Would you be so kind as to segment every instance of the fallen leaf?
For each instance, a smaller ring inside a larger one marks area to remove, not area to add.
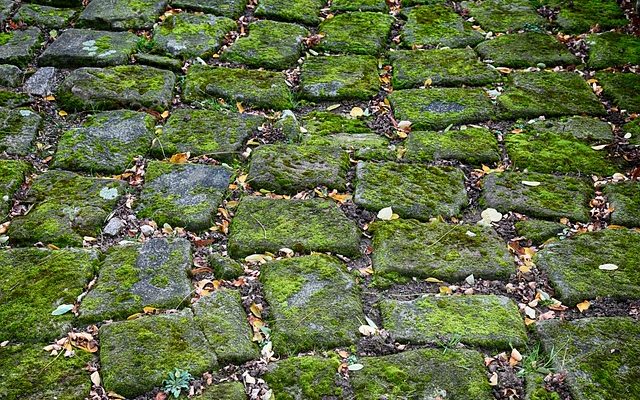
[[[340,107],[342,105],[340,104],[335,104],[328,106],[326,109],[327,111],[331,111],[336,109]]]
[[[241,102],[236,102],[236,106],[238,110],[238,112],[242,114],[242,113],[246,112],[245,111],[244,107],[243,107]]]
[[[372,336],[376,333],[376,329],[372,327],[369,325],[361,325],[358,330],[364,336]]]
[[[58,113],[59,116],[64,117],[68,115],[68,113],[66,111],[62,110],[61,109]]]
[[[522,181],[522,184],[526,186],[528,186],[535,187],[540,185],[542,183],[535,181]]]
[[[430,277],[429,277],[425,279],[426,282],[435,283],[442,283],[443,281],[436,278]]]
[[[250,310],[256,317],[261,318],[261,313],[263,308],[261,304],[252,303],[251,307],[250,305]]]
[[[365,367],[362,364],[356,363],[348,366],[348,370],[352,371],[356,371],[361,370]]]
[[[427,86],[431,86],[433,82],[431,78],[427,78],[424,83],[424,86],[429,87]]]
[[[603,264],[598,267],[601,270],[611,271],[616,270],[619,268],[617,265],[608,263],[607,264]]]
[[[91,382],[96,386],[100,386],[101,382],[101,379],[98,371],[94,371],[90,376]]]
[[[185,152],[187,153],[177,153],[171,156],[170,160],[170,163],[179,164],[186,163],[187,161],[190,157],[190,152]]]
[[[451,295],[453,292],[451,288],[443,285],[439,287],[439,292],[440,294]]]
[[[493,373],[489,379],[489,384],[492,386],[497,386],[498,384],[498,376],[497,372],[493,372]]]
[[[526,316],[532,319],[535,319],[536,315],[536,313],[534,309],[528,306],[526,306],[524,310]]]
[[[511,358],[512,358],[519,362],[520,361],[521,361],[523,357],[522,356],[520,352],[517,349],[513,348],[511,354]]]
[[[74,306],[73,304],[64,304],[60,305],[50,314],[55,316],[62,315],[72,310]]]
[[[165,119],[169,116],[169,111],[167,110],[168,111],[164,111],[162,114],[161,112],[161,116],[164,120]]]
[[[598,151],[598,150],[602,150],[608,146],[607,144],[603,144],[605,145],[601,145],[591,146],[592,149]]]
[[[483,211],[482,210],[481,216],[483,220],[487,220],[491,222],[498,222],[503,219],[503,215],[495,209],[493,208],[488,208]]]
[[[46,96],[44,99],[47,101],[54,101],[57,99],[52,95],[48,95],[50,96]]]
[[[382,209],[378,212],[377,217],[382,220],[392,220],[393,215],[393,211],[391,207],[387,207]]]
[[[576,306],[577,308],[581,313],[586,310],[589,309],[591,303],[588,301],[586,300],[582,302],[577,304]]]
[[[350,112],[350,116],[356,118],[364,116],[364,111],[362,108],[358,107],[353,107]]]
[[[147,306],[145,307],[143,307],[143,312],[146,314],[153,314],[160,310],[157,310],[159,309],[153,307]]]

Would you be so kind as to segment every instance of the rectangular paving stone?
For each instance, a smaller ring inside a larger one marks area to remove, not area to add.
[[[456,339],[467,345],[496,349],[507,349],[524,346],[527,341],[526,329],[516,304],[509,297],[492,295],[473,295],[469,296],[445,296],[441,297],[425,296],[415,300],[405,301],[390,299],[383,299],[380,306],[384,329],[393,335],[394,340],[414,344],[444,344]]]
[[[179,308],[192,291],[191,282],[187,274],[191,267],[192,261],[190,244],[187,240],[179,238],[168,240],[164,238],[153,238],[141,245],[115,246],[109,249],[101,265],[97,282],[94,287],[83,299],[80,310],[83,323],[97,322],[112,319],[124,319],[136,313],[141,313],[143,308],[148,306],[160,309],[170,309]]]
[[[52,66],[60,68],[79,67],[100,67],[125,64],[129,63],[130,56],[136,51],[137,45],[139,39],[135,34],[127,32],[111,32],[76,29],[68,29],[61,34],[58,39],[49,45],[38,59],[38,65],[43,66]]]
[[[546,244],[544,248],[536,254],[534,261],[538,267],[547,273],[551,284],[555,290],[555,297],[562,301],[565,305],[572,306],[586,299],[593,299],[599,297],[607,297],[618,300],[640,298],[640,250],[640,232],[624,229],[607,229],[596,232],[581,234],[572,238]],[[614,270],[601,269],[600,265],[612,264],[618,267]]]
[[[595,195],[593,188],[585,178],[566,177],[535,173],[504,172],[499,174],[493,173],[486,176],[483,181],[483,188],[481,202],[483,206],[494,208],[501,212],[506,213],[511,211],[528,215],[528,216],[558,220],[563,217],[580,222],[588,222],[590,218],[590,209],[589,202]]]
[[[208,296],[200,298],[198,302],[193,304],[194,322],[200,327],[216,355],[219,362],[224,365],[231,363],[240,364],[250,360],[259,358],[260,354],[256,345],[252,341],[252,331],[247,321],[247,316],[242,306],[240,292],[227,289],[221,289],[215,291]]]
[[[640,85],[640,76],[634,73],[624,73],[604,72],[596,72],[595,77],[603,89],[602,93],[604,97],[612,101],[619,109],[623,109],[631,113],[640,112],[640,93],[637,89]]]
[[[247,4],[247,0],[171,0],[172,7],[177,8],[193,10],[231,18],[235,20],[243,14]]]
[[[36,50],[41,46],[42,36],[39,29],[35,28],[29,28],[25,30],[17,30],[4,33],[0,32],[0,64],[12,64],[22,68],[26,66],[30,63],[35,55]]]
[[[359,291],[354,279],[338,259],[325,255],[313,255],[276,261],[265,265],[261,268],[261,280],[264,286],[265,297],[270,307],[270,328],[272,332],[273,349],[278,354],[293,354],[314,349],[332,349],[336,347],[353,345],[359,336],[358,329],[364,319]]]
[[[32,3],[50,6],[55,7],[62,7],[66,8],[73,7],[78,7],[82,6],[82,0],[31,0],[28,2]]]
[[[74,320],[72,312],[57,316],[50,315],[61,304],[73,304],[97,271],[98,255],[95,251],[75,250],[51,250],[32,248],[24,248],[0,251],[0,291],[2,298],[0,305],[0,317],[3,322],[0,326],[0,340],[14,342],[31,342],[46,343],[65,335],[72,327]]]
[[[420,279],[432,277],[451,282],[461,281],[472,274],[477,278],[486,279],[506,279],[514,270],[513,262],[504,243],[493,229],[474,225],[452,225],[439,222],[423,223],[413,220],[399,220],[376,222],[369,228],[374,235],[372,256],[375,284],[380,287],[387,287],[394,283],[405,283],[413,277]]]
[[[640,392],[640,350],[640,324],[636,319],[623,317],[601,317],[597,318],[587,318],[570,321],[552,320],[543,321],[536,325],[537,330],[547,354],[554,351],[560,355],[553,360],[553,365],[556,369],[567,373],[566,384],[573,398],[587,400],[612,399],[637,399]]]
[[[372,12],[348,12],[346,13],[337,15],[332,18],[324,20],[319,27],[319,34],[324,35],[320,42],[314,49],[321,51],[340,54],[362,54],[375,56],[382,53],[385,49],[391,31],[394,18],[387,14]]]
[[[479,61],[475,52],[468,49],[438,49],[422,51],[416,50],[402,50],[388,53],[393,67],[393,77],[392,81],[394,89],[407,89],[422,86],[430,79],[433,86],[479,86],[489,84],[500,79],[500,73],[491,67]]]
[[[366,122],[362,119],[354,118],[333,112],[321,111],[312,111],[300,117],[300,123],[307,131],[310,135],[326,135],[338,133],[347,133],[351,134],[362,133],[375,133],[372,129],[368,127]]]
[[[21,186],[25,179],[26,174],[31,170],[31,165],[23,161],[11,160],[0,160],[0,223],[4,221],[7,218],[13,203],[12,199],[14,194]]]
[[[331,2],[330,11],[361,11],[384,12],[388,12],[388,7],[385,1],[379,0],[336,0]]]
[[[527,0],[483,0],[481,1],[466,1],[460,4],[464,10],[468,10],[468,14],[486,31],[499,32],[516,31],[524,29],[529,29],[538,28],[539,30],[544,29],[547,24],[544,18],[537,13],[534,3]]]
[[[590,68],[597,69],[603,69],[609,67],[620,67],[627,64],[636,65],[640,64],[640,38],[616,32],[607,32],[600,34],[592,34],[587,36],[586,41],[589,48],[587,64]]]
[[[176,227],[184,227],[193,231],[203,231],[215,225],[215,217],[217,210],[225,195],[233,172],[228,168],[220,166],[212,166],[201,164],[176,164],[154,161],[150,161],[146,171],[146,181],[140,196],[140,200],[136,212],[139,218],[147,218],[153,220],[160,226],[167,224]]]
[[[334,146],[292,145],[271,144],[258,147],[252,153],[247,182],[255,189],[264,189],[282,194],[293,194],[308,189],[312,189],[318,186],[323,186],[343,192],[347,189],[347,173],[350,166],[348,154],[339,147]]]
[[[297,395],[307,400],[323,400],[323,398],[342,398],[343,389],[336,384],[336,372],[340,364],[336,359],[313,356],[302,356],[300,357],[292,357],[269,364],[268,369],[264,376],[265,380],[278,399],[295,399]]]
[[[412,218],[424,220],[439,216],[448,217],[459,215],[468,202],[464,184],[464,175],[460,170],[449,167],[432,167],[415,164],[408,164],[392,162],[377,163],[371,162],[359,162],[356,171],[356,184],[354,196],[354,202],[358,205],[375,212],[387,207],[392,207],[393,211],[403,218]]]
[[[351,153],[351,157],[360,160],[382,160],[395,161],[398,157],[398,149],[395,148],[386,137],[373,133],[339,133],[330,135],[305,135],[301,140],[301,144],[312,146],[338,146],[344,150]]]
[[[576,73],[568,72],[558,72],[540,71],[538,72],[515,72],[509,75],[509,81],[504,92],[497,99],[499,105],[502,109],[504,117],[512,119],[521,118],[533,118],[543,115],[547,117],[570,115],[583,115],[602,116],[606,114],[604,107],[583,78]]]
[[[612,183],[608,184],[604,187],[603,192],[614,211],[611,215],[611,223],[617,225],[622,225],[632,227],[640,227],[640,183],[633,180],[614,184]]]
[[[205,372],[216,369],[218,365],[216,358],[204,334],[196,326],[191,310],[187,309],[175,314],[154,315],[131,320],[102,325],[100,329],[100,352],[101,376],[105,389],[131,399],[162,385],[163,380],[176,368],[187,371],[193,376],[199,376]]]
[[[125,110],[118,110],[99,113],[89,116],[81,127],[73,128],[65,132],[59,140],[56,154],[52,166],[56,168],[93,173],[117,174],[122,172],[131,165],[136,156],[143,156],[147,154],[150,148],[154,135],[155,120],[149,114]]]
[[[380,89],[380,84],[376,58],[369,56],[319,56],[306,58],[301,68],[300,83],[300,96],[308,100],[314,101],[335,100],[366,100],[376,95]]]
[[[320,21],[320,13],[321,9],[326,3],[321,0],[262,0],[255,9],[255,15],[258,17],[289,22],[298,22],[307,25],[317,25]]]
[[[49,29],[60,29],[66,27],[69,23],[76,15],[78,13],[77,9],[60,8],[50,7],[45,5],[27,4],[23,3],[11,19],[17,22],[21,22],[28,25],[33,25]]]
[[[612,127],[608,122],[595,118],[583,116],[574,116],[570,117],[564,117],[557,119],[550,119],[529,121],[525,127],[525,132],[532,132],[539,133],[550,132],[558,134],[569,134],[581,141],[591,144],[598,144],[613,143],[614,137]]]
[[[483,40],[484,36],[480,33],[471,29],[471,26],[459,15],[452,9],[442,4],[419,6],[409,9],[406,13],[407,22],[402,29],[401,34],[403,47],[412,48],[416,46],[443,47],[461,47],[474,46]]]
[[[347,218],[337,205],[331,201],[318,199],[300,200],[279,200],[254,197],[245,197],[240,203],[230,226],[229,241],[229,252],[232,257],[239,258],[266,251],[274,253],[283,248],[289,248],[301,253],[318,252],[331,252],[354,258],[359,255],[359,245],[360,233],[355,223]]]
[[[487,94],[482,88],[429,88],[427,89],[416,89],[398,90],[391,93],[388,98],[393,108],[395,117],[399,121],[403,120],[410,121],[414,130],[436,130],[443,129],[452,124],[465,124],[486,121],[494,118],[496,113],[495,107]]]
[[[364,366],[361,370],[350,372],[352,385],[356,400],[369,400],[374,399],[401,400],[410,398],[421,399],[462,399],[489,400],[494,398],[486,374],[482,354],[472,350],[449,350],[444,352],[440,349],[421,349],[407,351],[392,355],[376,357],[361,357],[358,362]]]
[[[169,0],[138,0],[134,1],[124,0],[100,0],[90,2],[79,16],[77,23],[77,27],[110,30],[148,29],[152,28],[157,19],[164,12]]]
[[[37,114],[29,109],[21,109],[13,110],[0,107],[0,150],[9,154],[24,156],[30,152],[34,140],[42,125],[42,118]]]
[[[578,5],[569,0],[543,0],[542,4],[555,9],[559,9],[558,15],[554,21],[560,31],[566,34],[588,33],[593,26],[598,25],[601,31],[609,30],[627,25],[629,22],[624,16],[623,12],[615,0],[583,0]]]
[[[169,107],[172,101],[175,76],[172,72],[145,66],[131,65],[102,68],[80,68],[73,71],[63,82],[58,89],[56,96],[61,106],[70,111],[97,110],[103,110],[125,108],[138,108],[145,107],[161,111]]]
[[[528,219],[524,220],[520,220],[514,224],[518,236],[522,236],[531,241],[534,245],[539,245],[552,238],[557,238],[559,234],[561,234],[568,228],[567,225],[557,222],[534,219]]]
[[[207,387],[201,395],[197,395],[191,399],[198,400],[246,400],[247,397],[243,383],[235,381],[216,384]]]
[[[184,89],[184,101],[189,102],[195,102],[210,99],[222,98],[229,102],[240,102],[246,107],[281,110],[292,108],[292,94],[284,79],[284,74],[277,72],[220,67],[213,67],[198,65],[193,65],[188,69]]]
[[[465,163],[476,165],[496,163],[500,161],[500,151],[496,135],[487,128],[469,128],[464,130],[450,130],[446,132],[413,131],[405,142],[405,159],[414,162],[430,162],[438,160],[455,160]]]

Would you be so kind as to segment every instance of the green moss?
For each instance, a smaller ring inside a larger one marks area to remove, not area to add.
[[[308,57],[302,65],[300,78],[301,84],[300,96],[311,101],[356,99],[365,100],[377,94],[380,88],[379,78],[376,59],[370,56],[320,56],[316,57]]]
[[[482,27],[485,31],[500,32],[515,31],[523,29],[534,29],[543,30],[547,24],[545,20],[539,15],[538,15],[534,6],[534,1],[528,0],[514,0],[506,2],[498,0],[482,0],[480,1],[466,1],[462,3],[462,6]]]
[[[463,130],[451,130],[442,133],[418,131],[412,132],[405,144],[406,149],[405,158],[410,161],[417,162],[426,162],[438,160],[454,160],[475,165],[497,163],[500,159],[500,152],[496,136],[489,130],[485,128],[470,128]]]
[[[178,8],[204,12],[206,13],[237,19],[244,13],[247,4],[247,0],[175,0],[171,2],[173,7],[178,7]]]
[[[301,123],[310,135],[326,135],[338,133],[347,133],[351,134],[362,133],[373,133],[364,120],[355,118],[348,117],[330,112],[320,111],[313,111],[304,115],[301,119]]]
[[[86,6],[76,23],[78,27],[99,29],[102,30],[133,30],[148,29],[152,28],[156,20],[167,6],[167,1],[163,0],[115,0],[107,3],[101,2],[96,3]]]
[[[13,195],[20,187],[24,181],[26,175],[31,169],[31,165],[23,161],[5,160],[0,160],[0,223],[6,218],[12,204]]]
[[[569,227],[558,222],[548,221],[533,219],[528,219],[526,220],[515,222],[515,226],[517,234],[526,238],[532,241],[532,243],[537,245],[541,244],[547,240],[556,237]]]
[[[381,0],[336,0],[331,3],[330,11],[365,11],[384,12],[388,12],[388,7],[385,1]]]
[[[40,48],[42,40],[42,35],[39,29],[31,27],[24,30],[16,30],[9,33],[0,33],[0,64],[12,64],[22,68],[27,66],[32,60],[36,51]]]
[[[603,31],[621,27],[630,23],[624,16],[623,12],[615,0],[585,0],[581,1],[577,4],[570,0],[542,0],[541,4],[560,9],[555,21],[561,31],[568,34],[587,33],[593,26],[597,25]]]
[[[629,112],[640,112],[640,93],[637,89],[640,85],[640,76],[634,73],[597,72],[595,77],[603,89],[603,96],[613,101],[616,106]]]
[[[335,383],[338,378],[337,372],[339,363],[336,359],[327,359],[311,356],[304,356],[302,357],[294,357],[274,363],[264,376],[265,381],[274,392],[275,398],[286,400],[296,400],[300,396],[309,400],[321,400],[329,396],[335,396],[340,397],[342,394],[342,389]]]
[[[590,68],[597,69],[601,69],[611,67],[623,66],[627,64],[635,65],[640,64],[640,39],[634,36],[615,32],[607,32],[600,34],[592,34],[587,36],[586,41],[589,47],[589,56],[587,64]]]
[[[256,16],[265,18],[290,22],[299,22],[308,25],[317,25],[320,21],[320,13],[321,9],[326,3],[321,0],[293,0],[289,1],[275,0],[263,0],[257,6],[255,12]]]
[[[369,12],[351,12],[335,16],[322,22],[319,27],[319,33],[324,36],[316,48],[324,52],[355,54],[377,55],[383,52],[386,46],[394,20],[390,15],[381,13]]]
[[[632,181],[627,181],[615,184],[607,184],[603,191],[611,206],[614,210],[611,216],[611,223],[619,225],[623,225],[631,227],[640,227],[640,183]]]
[[[105,35],[100,37],[95,41],[95,45],[101,53],[107,51],[111,48],[111,39],[113,39],[109,36]]]
[[[7,44],[13,37],[13,33],[9,32],[5,33],[0,33],[0,46]]]
[[[432,5],[430,6],[418,6],[410,9],[407,13],[407,23],[405,24],[401,33],[402,43],[406,48],[412,48],[415,46],[428,46],[433,47],[437,46],[458,47],[474,46],[483,40],[484,36],[480,33],[471,29],[469,25],[452,9],[444,5]]]
[[[574,116],[572,117],[565,117],[558,119],[551,119],[537,120],[524,124],[517,124],[516,127],[523,128],[528,133],[534,133],[551,132],[559,134],[570,134],[575,138],[588,143],[599,144],[614,142],[614,137],[612,131],[612,127],[608,122],[595,118],[580,116]]]
[[[168,16],[155,30],[153,39],[156,50],[172,56],[179,56],[183,58],[208,57],[220,48],[226,35],[237,27],[234,20],[224,17],[216,17],[209,15],[203,15],[184,13]]]
[[[51,29],[65,27],[73,17],[77,14],[78,10],[76,9],[67,9],[50,7],[42,5],[28,4],[22,4],[12,19],[15,21],[19,21],[29,25],[35,25]]]

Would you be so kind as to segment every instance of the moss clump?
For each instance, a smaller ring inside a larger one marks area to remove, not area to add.
[[[256,17],[266,17],[264,18],[292,22],[297,22],[309,25],[317,25],[320,21],[320,13],[321,9],[326,3],[321,0],[292,0],[288,1],[276,0],[262,0],[256,8],[255,13]]]
[[[302,144],[313,146],[338,146],[344,150],[352,152],[352,157],[361,160],[384,160],[395,161],[398,157],[398,150],[392,145],[386,137],[372,133],[356,134],[341,133],[337,134],[320,136],[314,135],[306,135],[302,140]]]
[[[604,31],[624,26],[630,23],[625,17],[623,12],[615,0],[585,0],[581,1],[577,4],[570,0],[541,0],[542,4],[559,10],[555,23],[563,33],[572,34],[585,33],[589,31],[593,26],[598,25],[601,30]]]
[[[558,65],[579,64],[581,60],[572,54],[565,45],[552,36],[545,33],[533,32],[527,32],[523,33],[503,35],[492,40],[481,43],[475,49],[482,58],[492,60],[493,65],[517,68],[533,67],[541,63],[549,67]]]
[[[496,136],[489,130],[485,128],[469,128],[464,130],[451,130],[442,133],[434,132],[416,131],[411,133],[405,145],[406,149],[405,158],[410,161],[417,162],[428,162],[438,160],[454,160],[475,165],[497,163],[500,159],[500,152]]]
[[[27,66],[32,60],[35,54],[36,50],[40,48],[42,37],[40,30],[36,28],[29,28],[25,30],[18,30],[7,33],[0,33],[0,64],[12,64],[22,68]]]
[[[500,74],[494,69],[479,61],[474,51],[470,49],[438,49],[425,51],[409,51],[403,50],[389,53],[389,57],[393,66],[393,89],[406,89],[425,85],[425,81],[430,79],[432,84],[436,86],[459,86],[463,85],[474,86],[486,85],[500,79]]]
[[[264,378],[267,383],[274,392],[276,398],[284,400],[295,400],[301,396],[305,399],[312,400],[321,400],[325,398],[335,396],[340,399],[343,390],[335,383],[339,378],[336,372],[340,363],[334,359],[326,359],[314,356],[304,356],[285,359],[271,365]]]
[[[96,2],[85,7],[78,19],[77,24],[78,27],[99,29],[102,30],[131,30],[151,29],[159,16],[163,13],[168,3],[167,0],[112,0],[106,1]]]
[[[34,25],[49,29],[56,29],[65,27],[74,18],[78,11],[77,9],[63,9],[51,7],[43,5],[27,4],[22,4],[11,20],[18,22],[21,22],[28,25]]]
[[[29,96],[23,93],[16,92],[5,90],[0,89],[0,107],[7,107],[12,108],[26,105],[32,101]]]
[[[589,47],[589,56],[587,64],[590,68],[597,69],[601,69],[611,67],[623,66],[627,64],[635,65],[640,64],[640,40],[637,36],[628,35],[616,32],[606,32],[601,34],[592,34],[587,36],[586,41]]]
[[[539,245],[547,240],[556,237],[564,231],[568,227],[562,223],[535,219],[527,219],[515,223],[515,226],[517,234],[531,240],[532,244]]]
[[[380,88],[379,77],[375,58],[368,56],[321,56],[317,57],[308,57],[302,65],[300,80],[301,91],[300,96],[311,101],[356,99],[365,100],[377,94]]]
[[[458,47],[474,46],[483,40],[484,36],[480,33],[474,30],[452,9],[443,5],[433,5],[431,6],[418,6],[410,9],[407,13],[407,22],[404,26],[401,34],[402,38],[402,43],[405,47],[410,48],[417,46],[426,46],[433,47],[437,46]]]
[[[338,15],[332,18],[326,20],[320,24],[319,29],[320,34],[325,36],[316,48],[322,51],[336,53],[358,54],[371,55],[377,55],[383,52],[387,43],[391,30],[394,21],[393,17],[387,14],[371,12],[352,12]]]
[[[247,0],[173,0],[170,4],[174,7],[191,10],[204,12],[210,14],[218,15],[231,18],[235,20],[239,18],[244,13],[247,4]]]
[[[614,138],[611,125],[605,121],[595,118],[580,116],[566,117],[558,119],[549,119],[539,120],[529,123],[525,126],[525,131],[533,133],[537,133],[550,132],[558,134],[570,134],[575,138],[588,143],[609,143],[613,142]]]
[[[630,136],[627,140],[630,145],[640,146],[640,118],[632,121],[625,124],[622,128],[625,136]]]
[[[597,72],[595,76],[603,88],[603,95],[614,103],[618,108],[626,110],[629,112],[640,112],[640,93],[637,89],[640,85],[640,76],[634,73]]]
[[[311,135],[323,136],[338,133],[347,133],[351,134],[362,133],[373,133],[364,120],[355,118],[348,117],[330,112],[320,111],[313,111],[301,117],[301,124],[307,131]]]
[[[462,3],[462,7],[467,10],[472,17],[487,31],[500,32],[515,31],[523,29],[535,29],[540,30],[544,29],[546,25],[546,21],[539,15],[534,7],[534,2],[530,0],[518,0],[506,2],[498,0],[482,0],[478,1],[466,1]]]
[[[213,254],[208,257],[209,263],[212,268],[216,279],[232,280],[244,274],[244,269],[243,265],[236,261],[228,257],[225,257],[218,254]]]
[[[254,253],[275,252],[284,247],[303,253],[316,252],[331,252],[351,257],[359,255],[359,242],[360,234],[355,223],[347,218],[339,208],[331,201],[315,199],[305,200],[278,200],[247,197],[241,201],[230,228],[229,245],[229,254],[235,258],[241,258]]]
[[[344,12],[349,11],[362,11],[383,12],[388,12],[388,7],[385,1],[381,0],[336,0],[331,3],[330,11],[340,11]]]
[[[207,387],[203,394],[191,398],[194,400],[246,400],[245,388],[241,382],[228,382],[226,383],[221,383],[213,385]]]
[[[611,215],[611,223],[618,225],[622,225],[632,227],[640,227],[640,182],[627,181],[616,184],[610,184],[606,185],[603,191],[614,211]]]
[[[0,223],[4,221],[8,214],[12,205],[13,194],[18,190],[24,181],[26,174],[30,171],[31,167],[28,163],[22,161],[4,160],[0,160]]]

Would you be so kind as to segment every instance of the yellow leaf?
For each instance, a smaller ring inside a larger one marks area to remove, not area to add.
[[[404,139],[408,137],[408,134],[406,132],[402,131],[397,131],[397,136],[402,139]]]
[[[336,109],[340,107],[342,105],[340,104],[335,104],[328,106],[326,109],[327,111],[331,111]]]
[[[524,324],[528,326],[535,323],[536,321],[527,317],[526,317],[524,321],[526,323]]]
[[[447,286],[440,286],[439,289],[440,294],[445,294],[449,295],[453,293],[451,288]]]
[[[335,193],[331,193],[327,196],[334,200],[340,203],[344,203],[352,199],[352,195],[348,194],[341,194]]]
[[[250,305],[250,310],[256,317],[261,318],[262,305],[254,303],[252,303],[251,307]]]
[[[433,82],[431,78],[427,78],[424,83],[424,86],[431,86]]]
[[[64,117],[68,115],[68,114],[66,111],[62,110],[61,110],[57,113],[62,117]]]
[[[391,220],[393,216],[393,211],[391,207],[387,207],[382,209],[378,212],[377,217],[382,220]]]
[[[237,102],[236,105],[239,113],[244,113],[245,110],[244,107],[243,107],[241,102]]]
[[[127,320],[133,320],[138,318],[144,314],[142,313],[136,313],[132,315],[131,314],[128,318],[127,316]]]
[[[155,313],[158,309],[153,307],[145,306],[147,307],[143,307],[143,309],[144,313],[149,314]]]
[[[165,119],[169,116],[169,111],[164,111],[161,115],[162,118]]]
[[[362,108],[358,107],[353,107],[350,112],[350,115],[355,118],[362,117],[364,114],[364,112]]]
[[[586,310],[589,309],[591,303],[588,301],[586,300],[582,302],[577,304],[576,306],[577,308],[581,313]]]
[[[512,72],[512,68],[500,67],[495,68],[500,72],[504,74],[510,74]]]
[[[430,277],[429,277],[425,279],[426,282],[435,283],[441,283],[444,282],[436,278]]]
[[[48,95],[50,96],[46,96],[44,99],[47,101],[54,101],[57,99],[52,95]]]
[[[237,181],[240,183],[245,183],[247,178],[248,178],[248,174],[245,174],[238,176]]]
[[[532,270],[531,269],[529,266],[525,265],[522,265],[520,266],[519,266],[518,270],[523,273],[528,273]]]
[[[189,151],[185,153],[178,153],[173,155],[170,159],[170,163],[179,164],[186,163],[190,156],[190,155]]]

